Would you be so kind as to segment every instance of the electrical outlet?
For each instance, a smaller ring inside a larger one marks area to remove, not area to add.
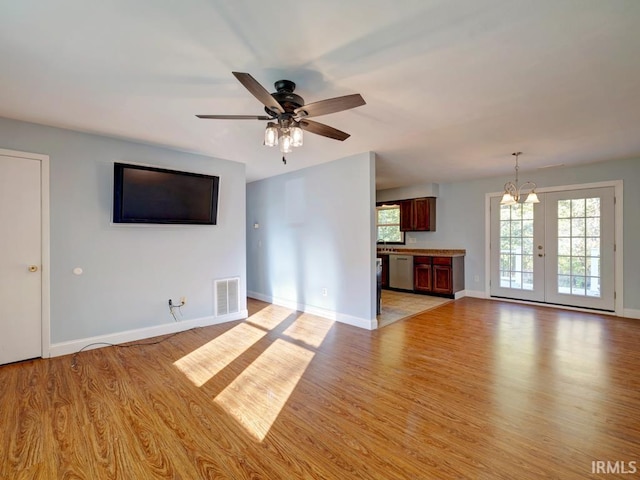
[[[475,275],[474,277],[474,281],[477,282],[479,282],[480,278],[479,279],[479,275]]]
[[[328,295],[328,291],[327,288],[322,288],[322,296],[326,296]]]

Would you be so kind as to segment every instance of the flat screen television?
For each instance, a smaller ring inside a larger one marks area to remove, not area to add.
[[[215,225],[217,220],[219,177],[215,176],[144,166],[114,163],[113,223],[154,224],[192,224]]]

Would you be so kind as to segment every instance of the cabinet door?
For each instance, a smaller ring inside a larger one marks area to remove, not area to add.
[[[432,291],[432,268],[430,264],[419,264],[414,266],[414,290],[418,291],[427,292]]]
[[[453,293],[452,290],[453,285],[452,280],[452,267],[447,265],[441,265],[433,264],[433,286],[432,290],[434,293],[451,294]]]
[[[387,287],[388,285],[389,259],[389,255],[379,255],[379,256],[382,260],[382,271],[381,286],[383,287]]]
[[[413,207],[414,219],[414,223],[413,227],[415,231],[427,231],[431,230],[430,225],[430,198],[420,198],[414,200]]]
[[[404,232],[405,231],[413,231],[414,225],[414,213],[413,200],[404,200],[399,202],[400,208],[400,230]]]
[[[435,231],[436,209],[436,197],[426,197],[400,201],[400,231]]]

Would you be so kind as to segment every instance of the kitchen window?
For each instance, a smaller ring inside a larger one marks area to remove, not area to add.
[[[391,205],[381,205],[376,208],[376,217],[377,239],[378,244],[405,244],[404,232],[400,231],[400,205],[396,204]]]

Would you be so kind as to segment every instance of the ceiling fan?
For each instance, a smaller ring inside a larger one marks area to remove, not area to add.
[[[269,121],[265,133],[265,145],[270,146],[279,145],[282,153],[290,153],[293,147],[302,146],[302,130],[337,140],[344,141],[351,135],[324,124],[310,120],[308,118],[342,111],[361,106],[366,103],[360,94],[355,94],[323,100],[316,102],[305,104],[304,99],[294,92],[296,84],[289,80],[277,80],[274,85],[276,92],[270,93],[248,73],[232,72],[241,84],[264,105],[264,109],[267,115],[195,115],[199,118],[205,119],[240,120],[262,120]]]

